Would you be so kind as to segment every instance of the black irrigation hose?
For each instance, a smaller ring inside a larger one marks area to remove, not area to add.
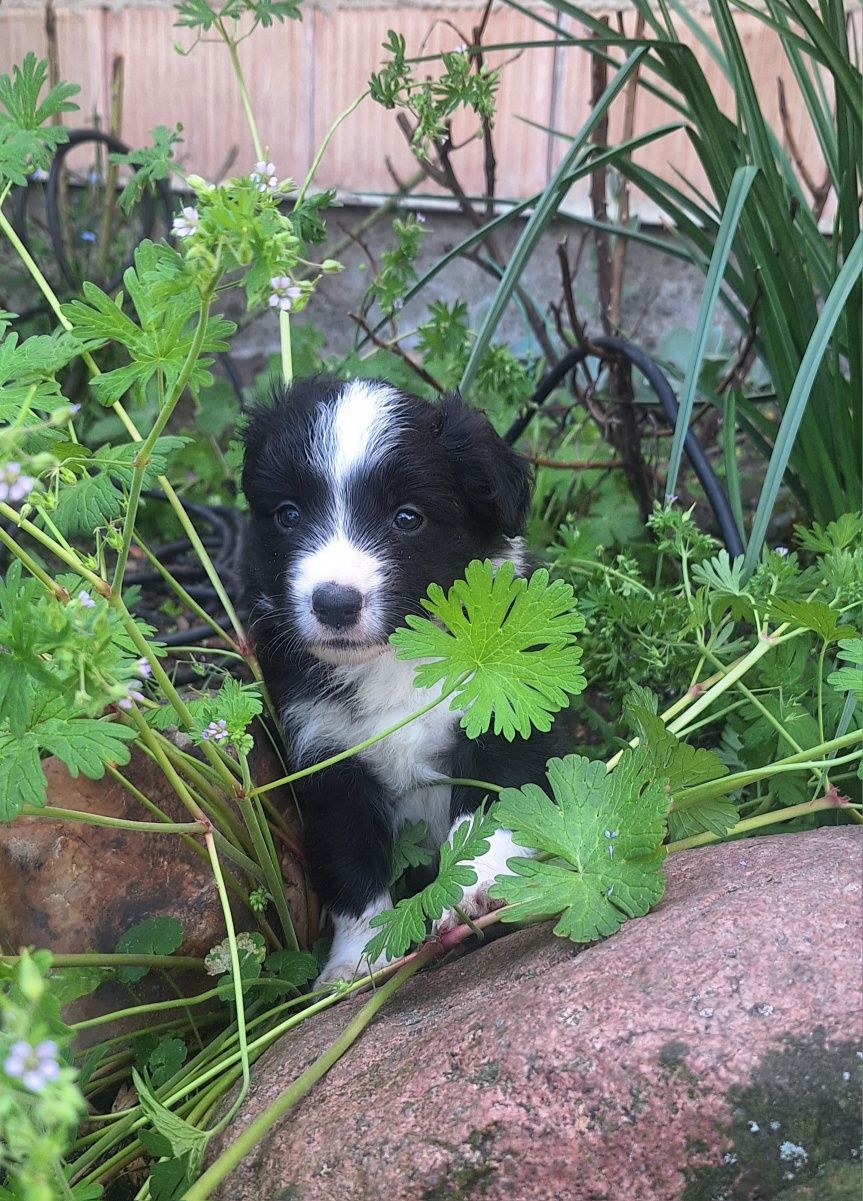
[[[624,359],[641,372],[659,401],[666,419],[673,428],[677,421],[678,403],[670,382],[656,363],[641,349],[622,338],[601,336],[594,338],[590,348],[580,347],[569,352],[546,373],[533,395],[526,411],[515,419],[504,436],[506,442],[512,445],[520,438],[541,405],[575,367],[594,353],[593,346],[611,356]],[[690,429],[685,436],[684,449],[710,504],[718,524],[727,550],[732,558],[744,553],[742,541],[728,501],[705,454],[694,433]]]

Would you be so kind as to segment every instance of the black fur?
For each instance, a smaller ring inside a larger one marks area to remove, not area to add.
[[[409,613],[423,612],[419,603],[432,581],[448,588],[471,560],[511,554],[510,539],[522,534],[530,503],[529,465],[499,438],[483,415],[467,407],[457,393],[432,404],[406,394],[398,394],[399,437],[383,460],[350,480],[348,498],[353,531],[386,560],[389,568],[380,600],[384,641]],[[287,580],[315,531],[328,517],[328,482],[310,467],[308,456],[312,425],[322,406],[335,404],[344,384],[327,376],[301,381],[252,412],[246,431],[243,488],[251,509],[243,562],[253,639],[266,682],[279,713],[290,712],[285,726],[289,742],[302,744],[303,723],[315,702],[325,699],[341,707],[347,724],[355,714],[360,675],[350,676],[313,654],[287,596]],[[400,802],[367,757],[355,757],[300,782],[297,789],[303,812],[313,880],[322,900],[337,914],[358,915],[388,887],[392,841],[398,827]],[[512,743],[491,736],[469,741],[453,717],[452,729],[435,764],[441,774],[490,780],[505,786],[543,780],[546,759],[559,750],[550,735]],[[335,737],[316,741],[293,759],[298,767],[344,750],[351,743]],[[477,789],[453,788],[449,820],[474,811],[484,795]],[[407,535],[393,528],[393,512],[405,504],[415,507],[426,518],[420,530]],[[274,510],[288,500],[298,503],[303,515],[302,525],[287,531],[274,522]]]

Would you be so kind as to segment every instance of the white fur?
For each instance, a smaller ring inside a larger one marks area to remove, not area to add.
[[[312,438],[311,464],[326,478],[341,485],[358,469],[369,467],[382,458],[396,441],[399,433],[399,424],[395,417],[397,393],[388,386],[371,381],[355,380],[345,385],[335,404],[322,410]]]
[[[334,639],[333,632],[319,623],[312,610],[312,595],[318,584],[333,583],[355,587],[363,596],[363,607],[358,625],[338,634],[338,640],[367,645],[382,638],[378,597],[389,567],[384,559],[352,533],[347,493],[351,476],[378,463],[396,443],[400,430],[396,409],[397,393],[386,385],[359,380],[346,384],[335,403],[321,410],[312,434],[309,455],[310,465],[322,476],[330,489],[329,510],[316,538],[298,560],[288,587],[302,633],[315,644],[309,648],[326,660],[332,659],[326,644]]]
[[[489,898],[488,892],[497,877],[512,874],[507,865],[509,858],[529,857],[534,853],[516,843],[511,832],[505,829],[497,829],[489,839],[489,850],[474,860],[470,861],[470,865],[476,872],[476,883],[466,888],[458,907],[470,918],[480,917],[497,907],[500,903]],[[453,908],[446,911],[435,924],[435,931],[440,932],[453,928],[462,923],[462,919]],[[464,816],[454,823],[449,838],[451,842],[455,831],[470,817]]]
[[[327,582],[355,587],[363,595],[363,605],[357,624],[337,633],[340,641],[356,642],[364,645],[381,639],[383,634],[380,617],[379,592],[386,578],[386,565],[380,557],[368,552],[341,533],[337,534],[300,559],[289,581],[289,588],[298,613],[300,630],[309,639],[320,640],[323,645],[333,637],[333,631],[320,623],[312,610],[312,599],[315,588]]]
[[[375,971],[389,962],[385,955],[370,963],[363,960],[363,950],[375,932],[370,923],[371,918],[390,908],[392,903],[389,893],[382,893],[357,917],[333,914],[334,937],[327,962],[316,981],[318,985],[341,979],[351,981],[361,972]]]
[[[297,701],[285,707],[282,717],[292,736],[292,751],[299,761],[311,764],[321,751],[349,748],[393,725],[441,694],[439,685],[433,689],[415,689],[412,682],[416,663],[399,661],[390,647],[372,661],[338,667],[335,683],[356,688],[354,697],[341,699],[336,691],[326,699]],[[357,756],[399,801],[392,818],[395,831],[408,821],[426,820],[431,844],[438,847],[446,835],[449,823],[450,787],[433,783],[442,773],[442,759],[453,744],[460,713],[450,709],[447,701]]]

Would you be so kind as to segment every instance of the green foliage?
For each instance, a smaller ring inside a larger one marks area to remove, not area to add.
[[[397,218],[393,223],[393,230],[396,240],[395,246],[383,252],[381,269],[371,286],[370,291],[377,300],[383,313],[389,317],[402,306],[403,298],[412,282],[416,279],[415,262],[420,249],[423,232],[423,227],[414,217],[410,216],[404,220]]]
[[[77,1071],[71,1066],[70,1033],[56,1018],[58,1006],[51,996],[46,978],[52,957],[45,951],[32,954],[24,952],[13,969],[0,964],[0,1128],[3,1132],[0,1148],[0,1197],[5,1201],[53,1201],[61,1195],[54,1190],[58,1180],[66,1180],[62,1161],[73,1141],[75,1129],[86,1113],[86,1103],[79,1087]],[[72,1195],[66,1186],[63,1195]]]
[[[495,95],[499,84],[499,72],[479,63],[466,52],[451,52],[440,55],[443,71],[436,79],[419,81],[414,78],[412,64],[407,60],[405,38],[391,29],[383,48],[390,57],[380,72],[372,74],[369,85],[371,96],[378,103],[389,109],[405,109],[414,119],[411,148],[421,157],[429,157],[431,144],[446,137],[450,120],[459,108],[467,108],[488,124],[493,124]]]
[[[175,157],[174,148],[181,143],[182,126],[178,124],[173,131],[162,125],[152,131],[153,145],[128,152],[111,154],[110,159],[113,163],[127,165],[135,168],[124,187],[119,200],[122,210],[128,214],[134,209],[144,192],[158,182],[168,179],[175,168]]]
[[[116,946],[116,953],[146,955],[169,955],[179,948],[183,939],[183,926],[176,918],[165,916],[148,918],[127,930],[119,939]],[[117,969],[118,980],[126,984],[131,984],[143,978],[149,969],[143,966],[124,966]]]
[[[568,696],[579,693],[586,683],[579,664],[581,653],[574,637],[585,625],[575,608],[572,588],[561,580],[551,582],[544,568],[533,573],[529,580],[516,576],[513,563],[505,562],[495,571],[490,561],[469,563],[463,580],[455,582],[446,595],[438,585],[432,585],[422,603],[431,618],[406,617],[407,628],[396,631],[390,639],[399,658],[430,659],[416,668],[416,686],[430,688],[440,683],[444,691],[456,691],[450,708],[463,710],[461,725],[473,739],[490,728],[511,741],[517,733],[527,739],[532,729],[548,731],[554,714],[566,706]]]
[[[405,824],[399,832],[392,849],[390,878],[389,883],[391,887],[410,869],[429,865],[433,862],[435,855],[427,846],[428,828],[424,820]]]
[[[28,53],[20,66],[13,66],[12,75],[0,75],[0,183],[8,181],[20,185],[26,185],[28,176],[35,169],[47,170],[57,147],[68,140],[68,131],[60,124],[47,124],[55,117],[78,108],[69,99],[79,91],[78,86],[63,83],[51,88],[43,98],[41,94],[47,78],[47,60],[37,60],[34,53]]]
[[[371,918],[370,925],[378,931],[365,947],[365,955],[371,963],[382,957],[393,959],[400,957],[414,944],[420,942],[425,936],[428,922],[442,916],[445,910],[458,904],[465,888],[477,882],[476,872],[469,863],[488,850],[490,837],[497,825],[487,810],[479,809],[470,820],[463,821],[454,831],[450,840],[441,847],[438,875],[435,880],[413,896],[399,901],[394,908]]]
[[[91,387],[101,404],[112,405],[133,388],[141,395],[152,380],[159,378],[169,394],[178,380],[191,347],[194,335],[192,324],[199,312],[199,296],[187,287],[176,288],[185,275],[181,257],[167,246],[144,241],[135,250],[134,263],[124,274],[124,284],[138,320],[132,320],[124,311],[121,297],[114,301],[95,285],[85,282],[83,286],[84,299],[71,301],[64,309],[78,336],[94,344],[114,343],[127,351],[132,361],[128,365],[102,373],[91,380]],[[234,324],[217,315],[207,319],[202,348],[205,355],[229,349],[226,338],[235,328]],[[193,389],[211,384],[212,358],[198,356],[187,381]]]
[[[603,764],[575,756],[550,760],[547,770],[552,799],[537,784],[505,790],[494,807],[494,818],[512,832],[517,843],[550,856],[547,861],[519,858],[508,861],[514,875],[500,876],[489,894],[508,903],[501,916],[505,922],[538,921],[559,917],[553,932],[577,942],[587,942],[614,933],[627,917],[641,916],[660,900],[665,886],[661,870],[665,852],[662,844],[669,801],[664,781],[654,775],[653,766],[641,751],[627,751],[610,774]]]
[[[848,692],[858,702],[863,703],[863,638],[846,638],[838,640],[840,649],[836,656],[844,665],[828,676],[828,681],[832,688],[840,692]]]
[[[275,20],[282,24],[286,19],[301,19],[300,0],[225,0],[220,4],[213,5],[204,0],[184,0],[174,6],[180,14],[175,26],[199,30],[203,33],[210,31],[221,22],[238,20],[249,15],[253,18],[253,28],[259,24],[264,28],[269,28]]]

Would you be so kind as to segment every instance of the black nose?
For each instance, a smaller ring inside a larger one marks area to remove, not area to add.
[[[323,625],[336,629],[343,629],[355,624],[363,605],[363,595],[355,588],[332,583],[327,583],[316,586],[312,594],[312,608],[315,615]]]

